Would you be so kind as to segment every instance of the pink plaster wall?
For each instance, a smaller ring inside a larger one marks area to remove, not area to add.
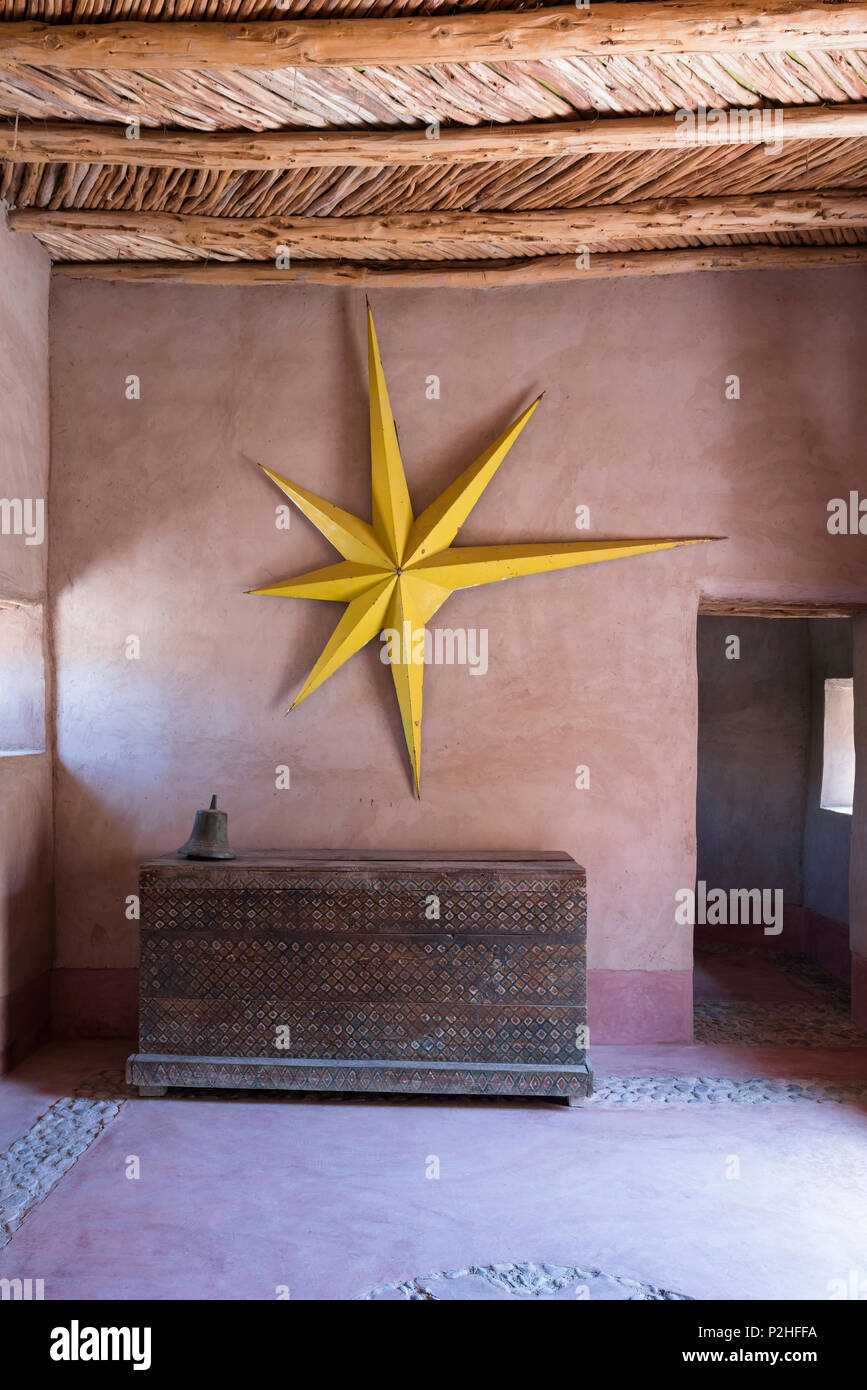
[[[43,1036],[47,1023],[47,972],[51,964],[53,924],[52,877],[52,772],[50,751],[9,757],[0,747],[0,1071],[15,1063]],[[11,235],[0,208],[0,497],[8,499],[47,499],[49,459],[48,328],[49,264],[45,251],[33,238]],[[47,544],[27,545],[23,536],[0,531],[0,618],[21,612],[3,604],[44,604],[47,594]],[[26,744],[40,731],[30,728]],[[0,701],[4,673],[0,668]],[[5,729],[11,740],[15,730]]]
[[[360,654],[288,720],[283,712],[337,620],[337,607],[245,595],[244,590],[336,559],[326,542],[296,512],[288,535],[273,524],[280,495],[254,466],[259,461],[354,511],[369,514],[364,296],[325,288],[213,289],[54,282],[52,568],[58,691],[58,965],[70,970],[135,966],[137,927],[123,913],[141,859],[185,840],[193,811],[218,791],[237,846],[565,848],[589,869],[591,967],[615,1013],[599,1019],[607,1040],[628,1029],[629,997],[646,999],[656,971],[663,1009],[641,1004],[657,1040],[687,1033],[691,929],[674,925],[675,893],[695,880],[696,619],[698,593],[796,599],[865,597],[864,539],[828,536],[826,503],[862,478],[865,272],[849,271],[722,275],[503,291],[381,291],[372,302],[413,498],[422,507],[543,387],[547,397],[460,536],[463,542],[575,538],[575,505],[590,505],[593,535],[722,535],[726,541],[456,594],[438,616],[442,625],[488,628],[491,666],[483,678],[459,668],[428,668],[425,691],[423,800],[414,802],[390,676],[373,649]],[[591,767],[591,789],[574,789],[577,763]],[[291,790],[275,789],[275,767],[290,764]],[[725,378],[740,375],[741,400],[725,400]],[[140,376],[141,400],[124,399],[127,375]],[[124,640],[140,637],[141,660],[125,659]],[[428,375],[440,376],[441,399],[425,399]]]

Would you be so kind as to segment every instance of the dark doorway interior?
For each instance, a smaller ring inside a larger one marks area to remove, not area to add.
[[[831,1045],[864,1040],[849,1024],[849,864],[854,746],[846,722],[852,675],[851,620],[844,618],[699,616],[697,646],[699,693],[697,816],[697,871],[694,992],[696,1041]]]

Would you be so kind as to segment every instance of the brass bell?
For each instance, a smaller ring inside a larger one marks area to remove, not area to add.
[[[205,810],[198,810],[195,814],[191,835],[185,844],[177,851],[179,855],[194,859],[217,860],[226,860],[236,858],[228,843],[227,826],[228,817],[226,812],[217,809],[217,795],[211,797],[210,807]]]

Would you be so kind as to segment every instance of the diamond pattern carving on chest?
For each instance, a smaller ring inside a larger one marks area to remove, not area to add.
[[[405,857],[400,866],[376,868],[335,855],[340,864],[274,854],[244,856],[224,866],[157,861],[142,870],[140,1052],[132,1061],[149,1086],[193,1083],[154,1081],[155,1074],[211,1076],[213,1085],[248,1059],[237,1085],[302,1086],[313,1089],[373,1089],[374,1073],[381,1089],[521,1094],[585,1095],[591,1084],[586,1048],[585,886],[583,870],[566,856],[481,857],[481,864],[440,856]],[[359,1064],[350,1084],[347,1063]],[[287,1052],[280,1028],[292,1039]]]

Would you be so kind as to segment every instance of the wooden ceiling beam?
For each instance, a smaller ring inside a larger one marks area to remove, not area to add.
[[[238,23],[149,21],[73,24],[16,21],[0,24],[0,64],[26,64],[44,69],[125,70],[175,70],[235,68],[270,69],[298,66],[358,67],[528,60],[631,54],[720,53],[867,47],[867,3],[863,0],[811,0],[656,0],[652,3],[595,2],[588,6],[565,5],[533,11],[468,13],[445,16],[350,19],[292,19]]]
[[[52,268],[56,276],[85,280],[222,285],[328,284],[369,287],[490,288],[640,276],[664,276],[705,271],[820,269],[867,264],[867,245],[814,247],[746,246],[596,255],[580,270],[572,256],[552,256],[521,260],[409,265],[366,265],[329,261],[294,262],[286,270],[278,270],[272,262],[207,263],[174,261],[58,262]]]
[[[783,600],[732,598],[721,599],[702,596],[699,600],[698,613],[703,616],[798,618],[846,618],[855,616],[867,609],[867,603],[862,601],[810,600]]]
[[[127,137],[127,126],[57,122],[0,123],[0,159],[23,163],[59,162],[170,168],[243,170],[354,166],[444,165],[569,157],[589,154],[687,149],[720,145],[867,137],[867,103],[827,107],[745,108],[721,121],[700,122],[673,115],[440,129],[436,138],[428,138],[425,129],[229,132],[140,129],[135,139]]]
[[[511,250],[573,247],[662,236],[718,236],[867,226],[867,191],[831,190],[825,193],[743,194],[712,198],[667,198],[544,211],[504,212],[425,212],[371,216],[325,216],[223,217],[153,212],[19,209],[9,212],[9,227],[38,235],[149,239],[185,254],[262,259],[291,254],[364,259],[371,247],[405,258],[418,257],[419,247],[431,242],[504,244]]]

